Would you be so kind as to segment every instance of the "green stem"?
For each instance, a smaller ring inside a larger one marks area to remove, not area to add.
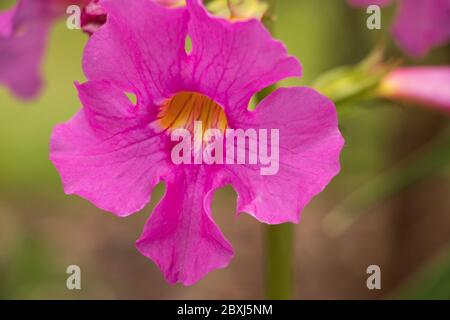
[[[266,284],[266,298],[273,300],[287,300],[293,298],[294,266],[294,224],[283,224],[281,225],[266,226],[265,234],[266,256],[266,268],[265,272]]]
[[[292,299],[293,295],[294,271],[294,226],[291,224],[284,224],[280,225],[271,225],[265,226],[265,245],[266,249],[265,260],[265,291],[267,299],[279,300]],[[268,8],[263,18],[263,22],[267,29],[273,34],[274,28],[276,5],[276,0],[267,0]],[[276,84],[265,89],[258,93],[257,98],[258,102],[262,101],[265,97],[271,93],[276,89]]]

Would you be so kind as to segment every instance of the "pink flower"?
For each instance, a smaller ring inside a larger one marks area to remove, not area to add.
[[[450,114],[450,66],[435,66],[433,67],[408,67],[395,69],[382,80],[379,91],[381,96],[391,99],[397,99],[425,105]]]
[[[0,85],[6,85],[17,95],[26,99],[35,96],[41,87],[40,65],[44,54],[44,48],[51,20],[53,19],[53,12],[45,5],[45,1],[40,1],[22,0],[14,7],[0,13]]]
[[[399,8],[392,32],[399,46],[408,54],[414,57],[423,57],[433,48],[446,44],[450,39],[450,0],[399,0]],[[372,4],[383,6],[393,2],[390,0],[348,0],[350,4],[357,6],[367,6]]]
[[[339,155],[344,142],[338,128],[335,107],[331,101],[309,88],[299,87],[278,89],[263,101],[253,113],[247,109],[252,96],[265,87],[287,77],[301,75],[301,67],[296,59],[289,56],[281,43],[272,39],[260,22],[256,20],[233,23],[210,15],[197,0],[187,0],[187,7],[168,9],[146,0],[121,1],[108,0],[100,2],[108,13],[108,22],[90,38],[84,53],[83,65],[88,81],[77,87],[83,107],[70,121],[55,128],[51,137],[50,158],[60,173],[66,194],[77,194],[89,200],[98,207],[123,217],[141,210],[149,202],[152,189],[161,181],[166,182],[166,194],[151,215],[137,244],[138,250],[159,266],[168,282],[192,285],[213,269],[226,267],[233,255],[233,249],[213,220],[210,207],[214,191],[225,185],[232,185],[238,193],[237,212],[247,212],[262,222],[272,224],[299,221],[299,214],[312,197],[321,192],[339,170]],[[260,175],[261,165],[229,164],[175,164],[171,157],[174,146],[171,135],[180,128],[192,129],[194,120],[200,120],[209,128],[214,128],[223,133],[225,128],[242,129],[279,129],[279,169],[277,175]],[[187,36],[191,37],[192,49],[188,54],[184,48]],[[138,98],[135,106],[125,94],[132,93]]]
[[[48,35],[51,25],[55,22],[57,18],[65,14],[66,7],[72,3],[82,5],[87,0],[19,0],[14,7],[6,11],[0,12],[0,85],[6,85],[16,95],[24,99],[29,99],[35,97],[39,92],[42,85],[42,78],[40,72]]]

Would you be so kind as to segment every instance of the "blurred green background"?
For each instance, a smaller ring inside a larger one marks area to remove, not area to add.
[[[48,159],[49,136],[54,125],[69,119],[80,107],[73,81],[84,81],[81,65],[82,50],[88,36],[76,30],[68,30],[61,20],[52,31],[44,64],[45,88],[39,98],[29,103],[19,101],[4,88],[0,88],[0,298],[49,299],[114,298],[254,299],[263,298],[263,226],[248,216],[234,217],[236,195],[230,187],[217,192],[213,204],[214,217],[235,249],[235,257],[227,269],[214,271],[193,287],[171,286],[166,284],[157,268],[134,248],[135,239],[140,235],[145,221],[162,194],[163,186],[158,187],[149,206],[131,218],[121,219],[98,209],[83,199],[64,195],[58,175]],[[448,164],[449,136],[449,119],[440,114],[408,105],[378,101],[354,105],[341,114],[340,127],[346,139],[346,146],[342,155],[342,172],[321,195],[315,198],[302,214],[302,222],[296,228],[295,265],[296,299],[450,298],[450,172]],[[285,81],[282,85],[310,85],[320,74],[339,66],[356,64],[369,54],[381,38],[388,38],[394,8],[383,9],[383,30],[371,31],[365,27],[367,16],[364,11],[348,7],[343,0],[279,0],[275,36],[284,41],[291,53],[301,60],[304,71],[303,79]],[[389,39],[387,53],[389,57],[401,57],[406,64],[449,64],[449,47],[434,50],[425,60],[411,61],[403,57]],[[82,290],[69,291],[66,287],[66,267],[73,264],[80,265],[82,273]],[[380,265],[382,273],[382,290],[369,291],[366,286],[366,268],[371,264]]]

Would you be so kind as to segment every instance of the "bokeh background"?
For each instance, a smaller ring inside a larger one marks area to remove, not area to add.
[[[216,192],[213,204],[214,217],[235,248],[235,257],[228,268],[211,272],[207,277],[192,287],[168,285],[155,265],[136,251],[134,244],[154,206],[163,194],[164,185],[157,186],[150,205],[132,217],[122,219],[100,210],[80,197],[64,195],[58,175],[48,158],[49,136],[54,125],[67,120],[80,108],[73,82],[85,80],[80,66],[82,52],[87,36],[76,30],[68,30],[63,20],[52,31],[43,69],[46,81],[45,90],[35,101],[25,103],[10,95],[5,88],[0,88],[0,298],[7,299],[179,299],[259,299],[264,297],[264,226],[247,215],[235,217],[236,193],[229,187]],[[409,105],[383,101],[351,105],[340,111],[340,127],[346,139],[346,146],[342,155],[342,173],[302,212],[302,221],[295,229],[295,299],[450,298],[450,213],[449,118],[439,113]],[[367,16],[364,11],[348,7],[344,1],[328,0],[279,0],[276,24],[276,37],[284,41],[292,54],[301,60],[304,70],[303,80],[288,80],[283,85],[309,85],[322,73],[339,66],[355,64],[367,56],[382,38],[389,39],[389,27],[394,11],[393,7],[383,10],[382,31],[370,31],[365,27]],[[450,50],[446,47],[434,51],[424,60],[407,60],[388,39],[387,56],[402,59],[407,64],[449,64]],[[82,291],[69,291],[66,287],[66,267],[73,264],[80,265],[82,273]],[[366,286],[366,268],[373,264],[380,265],[382,273],[382,290],[369,291]]]

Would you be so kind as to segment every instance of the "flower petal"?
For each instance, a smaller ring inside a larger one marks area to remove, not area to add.
[[[123,92],[106,82],[98,81],[93,81],[78,86],[79,95],[84,107],[74,118],[67,123],[57,126],[53,131],[50,148],[50,158],[61,175],[66,194],[77,194],[91,201],[98,207],[121,216],[125,216],[140,210],[149,202],[151,191],[168,169],[167,154],[164,150],[167,137],[153,132],[148,125],[151,121],[152,115],[144,115],[139,106],[134,107]]]
[[[187,32],[187,13],[185,8],[169,9],[147,0],[132,0],[128,1],[116,0],[106,0],[99,2],[106,11],[108,16],[106,24],[91,37],[85,49],[83,61],[84,72],[89,80],[98,79],[96,80],[107,79],[113,82],[124,90],[133,92],[145,100],[166,98],[176,91],[182,62],[185,58],[185,40]]]
[[[394,24],[393,31],[395,37],[400,47],[406,52],[412,56],[417,57],[421,57],[427,54],[430,49],[444,44],[450,40],[450,0],[409,0],[407,1],[401,1],[399,11]]]
[[[244,112],[247,108],[249,101],[253,95],[262,89],[282,79],[293,76],[301,76],[301,67],[297,59],[288,55],[287,50],[282,43],[273,39],[270,34],[263,26],[261,22],[255,19],[231,23],[232,22],[210,15],[198,0],[188,0],[187,3],[190,14],[189,29],[189,35],[192,40],[192,51],[189,57],[190,69],[188,73],[191,90],[201,92],[223,106],[229,112],[233,111]]]
[[[338,128],[336,109],[331,101],[310,88],[296,87],[279,89],[262,101],[255,112],[242,118],[234,120],[239,129],[267,129],[269,138],[271,129],[279,129],[279,170],[277,174],[262,176],[260,172],[261,166],[242,165],[226,166],[224,170],[228,170],[233,174],[229,180],[238,193],[238,212],[248,212],[262,222],[273,224],[289,222],[298,223],[300,212],[313,196],[321,192],[330,181],[340,170],[339,155],[344,143]]]
[[[167,183],[167,190],[165,196],[155,209],[147,223],[143,233],[136,243],[137,247],[141,253],[154,261],[160,268],[169,283],[181,283],[185,285],[191,285],[201,279],[210,271],[217,268],[223,268],[227,266],[233,255],[232,247],[224,237],[212,218],[210,206],[214,190],[220,186],[207,171],[204,167],[190,167],[177,172]]]

